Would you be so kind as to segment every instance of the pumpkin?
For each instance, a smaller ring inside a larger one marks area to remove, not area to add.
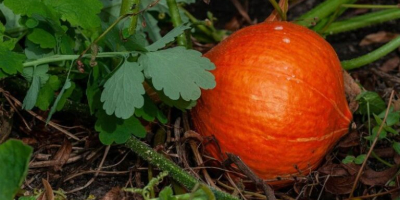
[[[343,135],[347,133],[352,117],[345,96],[342,70],[339,59],[330,44],[317,34],[307,28],[288,22],[264,22],[259,24],[247,27],[234,33],[204,55],[216,65],[216,70],[212,71],[215,77],[217,85],[213,90],[204,90],[198,104],[192,111],[192,118],[195,129],[204,136],[214,136],[217,142],[209,142],[204,144],[209,154],[221,161],[227,158],[225,152],[234,153],[258,176],[273,185],[283,183],[276,180],[289,180],[296,176],[302,176],[306,175],[318,166],[326,154]]]

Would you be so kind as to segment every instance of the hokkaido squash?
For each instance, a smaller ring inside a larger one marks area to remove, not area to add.
[[[204,136],[214,136],[217,141],[205,143],[207,151],[214,157],[221,161],[226,159],[226,152],[236,154],[257,175],[273,185],[283,183],[276,180],[287,180],[297,176],[304,176],[317,167],[326,154],[343,135],[347,133],[352,116],[345,98],[343,75],[339,59],[330,44],[317,34],[307,28],[288,22],[264,22],[240,30],[234,33],[204,55],[216,65],[216,70],[212,71],[215,77],[217,85],[214,90],[204,90],[198,103],[192,112],[193,123],[196,130]]]

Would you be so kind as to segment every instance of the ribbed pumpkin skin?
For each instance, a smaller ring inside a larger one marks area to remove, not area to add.
[[[261,178],[268,181],[279,177],[286,178],[299,175],[305,175],[315,168],[340,137],[347,133],[352,116],[345,98],[343,80],[340,62],[333,48],[325,40],[315,33],[303,27],[287,22],[266,22],[242,29],[236,32],[204,55],[218,66],[212,72],[215,76],[217,84],[216,89],[202,91],[202,96],[192,113],[193,122],[197,131],[204,136],[214,135],[224,155],[222,155],[213,142],[205,144],[208,152],[214,157],[220,160],[225,160],[224,153],[229,152],[237,155]],[[283,182],[272,182],[272,184],[278,184]]]

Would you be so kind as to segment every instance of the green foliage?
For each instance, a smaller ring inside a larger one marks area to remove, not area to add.
[[[156,90],[163,91],[170,99],[177,100],[181,97],[187,101],[199,99],[201,93],[199,88],[208,89],[215,87],[215,81],[213,75],[206,70],[214,70],[214,65],[206,58],[202,57],[201,53],[193,50],[188,50],[183,47],[177,47],[153,52],[143,53],[139,58],[140,65],[143,66],[146,78],[151,79],[153,85]],[[175,61],[179,59],[179,63]]]
[[[40,28],[35,28],[28,36],[27,38],[31,41],[36,44],[39,44],[41,48],[52,48],[56,47],[56,40],[54,36],[50,33]]]
[[[49,109],[47,121],[51,119],[54,113],[63,109],[67,101],[83,102],[88,104],[91,113],[97,119],[95,128],[99,133],[99,138],[104,144],[123,143],[132,135],[143,138],[146,132],[140,120],[166,122],[167,118],[159,107],[160,103],[154,101],[145,94],[144,84],[151,86],[165,105],[185,110],[194,106],[201,93],[201,89],[212,89],[215,85],[214,77],[209,71],[216,67],[199,52],[182,47],[166,48],[173,45],[175,38],[192,27],[187,23],[177,27],[162,36],[155,13],[168,12],[166,1],[162,1],[150,9],[152,13],[144,11],[138,19],[142,21],[137,25],[135,34],[129,35],[126,31],[130,23],[113,23],[119,16],[119,0],[112,3],[108,1],[88,0],[77,1],[73,0],[32,0],[22,1],[4,0],[0,7],[0,11],[5,15],[5,24],[0,23],[0,57],[0,78],[15,78],[11,75],[20,74],[26,79],[29,87],[23,102],[23,108],[28,110],[38,108],[45,111]],[[84,55],[79,61],[81,67],[86,73],[81,73],[76,69],[77,55],[86,49],[92,50],[91,54]],[[152,2],[143,0],[140,5],[143,10]],[[180,0],[179,3],[190,4],[194,0]],[[10,29],[17,30],[16,34],[8,35]]]
[[[9,140],[4,143],[0,145],[0,199],[5,200],[11,200],[18,191],[24,180],[28,170],[29,163],[30,157],[32,153],[32,148],[24,144],[20,141],[16,140]]]
[[[359,107],[357,111],[359,114],[366,115],[369,113],[379,114],[380,113],[386,108],[386,104],[385,103],[380,96],[376,92],[366,91],[358,95],[356,99],[359,103]]]
[[[25,56],[22,54],[14,52],[10,50],[6,47],[0,44],[0,59],[0,65],[1,73],[12,75],[17,73],[18,72],[22,72],[23,67],[23,63],[25,59]]]
[[[354,163],[360,165],[363,163],[366,157],[366,154],[360,154],[362,155],[358,155],[357,157],[351,155],[347,155],[342,161],[342,163],[346,164],[350,163]]]
[[[137,118],[133,116],[127,119],[122,119],[118,118],[113,115],[106,114],[103,110],[99,110],[96,115],[97,119],[95,126],[95,130],[100,133],[99,137],[101,142],[106,145],[110,145],[114,142],[118,144],[124,143],[133,135],[141,138],[145,137],[146,133],[145,129]]]
[[[49,77],[49,79],[44,86],[40,89],[38,97],[37,96],[36,106],[42,110],[47,110],[52,102],[53,102],[55,96],[55,92],[61,87],[61,82],[58,78],[57,76],[53,75]]]
[[[49,78],[49,75],[47,74],[49,66],[46,63],[45,65],[41,65],[36,67],[28,67],[23,69],[23,71],[22,75],[30,82],[31,82],[31,85],[24,99],[22,107],[27,110],[31,110],[35,105],[39,94],[40,87],[45,83],[46,83]]]

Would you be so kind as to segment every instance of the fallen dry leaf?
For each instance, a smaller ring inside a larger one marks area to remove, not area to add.
[[[114,187],[109,191],[108,191],[102,199],[103,200],[117,200],[121,199],[120,194],[121,193],[121,189],[118,187]]]
[[[68,160],[70,156],[71,150],[72,152],[72,147],[71,143],[67,140],[65,140],[60,148],[57,152],[55,156],[54,155],[54,160],[58,161],[57,163],[59,164],[53,166],[55,171],[60,171],[62,167]]]
[[[356,82],[350,75],[347,71],[343,70],[344,85],[345,89],[346,97],[348,98],[350,110],[353,112],[354,112],[357,110],[358,106],[358,102],[356,101],[356,97],[361,93],[361,89],[359,85]]]
[[[344,164],[342,163],[339,164],[333,163],[326,163],[318,169],[319,172],[324,174],[329,175],[332,177],[345,176],[349,176],[354,175],[358,172],[359,168],[360,167],[353,163]]]
[[[394,157],[394,162],[399,165],[400,165],[400,155],[396,153]]]
[[[394,166],[390,168],[383,171],[378,172],[371,169],[366,169],[363,173],[360,179],[360,180],[363,184],[372,186],[375,185],[385,185],[396,173],[398,169],[398,166]]]
[[[398,56],[394,56],[396,57],[391,58],[388,60],[378,68],[382,71],[387,72],[389,72],[395,70],[396,68],[398,69],[400,65],[400,58]]]
[[[362,46],[371,45],[369,44],[378,43],[385,43],[393,39],[399,35],[400,34],[398,34],[382,31],[379,32],[367,35],[360,43],[359,45]]]
[[[348,134],[338,143],[337,147],[345,148],[352,147],[360,145],[360,134],[355,130],[354,130]]]
[[[355,176],[348,176],[344,177],[329,177],[329,178],[326,183],[325,188],[326,191],[333,194],[348,194],[351,192],[353,184],[355,180]]]
[[[400,111],[400,99],[396,99],[398,100],[393,100],[394,111]]]
[[[337,164],[331,163],[330,164],[326,164],[319,168],[318,170],[319,172],[324,174],[328,174],[332,176],[344,176],[348,175],[348,174],[347,170],[342,167],[341,164]]]
[[[51,186],[47,180],[43,179],[42,180],[42,181],[45,191],[43,194],[38,197],[38,200],[54,200],[54,195],[53,190]]]

